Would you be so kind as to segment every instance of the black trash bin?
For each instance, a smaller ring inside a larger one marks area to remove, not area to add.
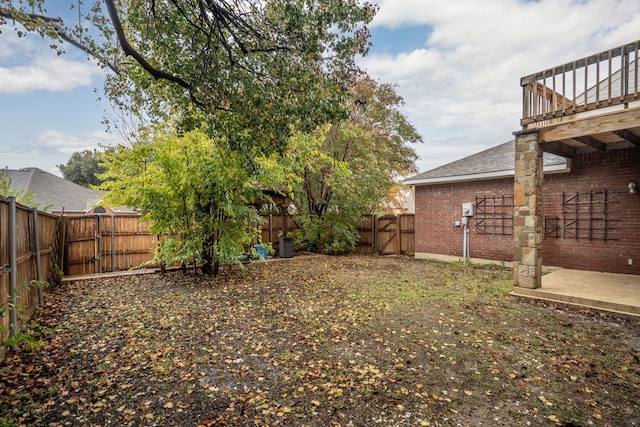
[[[279,256],[282,258],[292,258],[294,254],[293,243],[293,238],[288,236],[281,236],[279,240]]]

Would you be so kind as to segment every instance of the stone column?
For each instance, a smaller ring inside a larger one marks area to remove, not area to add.
[[[543,154],[538,142],[538,133],[535,129],[516,133],[515,146],[514,209],[514,262],[513,269],[515,286],[533,289],[541,287],[542,265],[542,195],[543,173]]]

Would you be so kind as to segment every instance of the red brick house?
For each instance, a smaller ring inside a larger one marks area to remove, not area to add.
[[[463,255],[513,262],[514,286],[528,288],[540,288],[543,264],[579,269],[640,275],[640,40],[630,43],[525,76],[520,79],[523,97],[522,129],[514,133],[515,139],[511,149],[505,144],[408,179],[405,183],[415,186],[416,209],[415,252],[418,257],[427,257],[431,254]],[[463,225],[457,226],[458,217]]]
[[[543,155],[544,171],[542,219],[543,225],[542,251],[545,264],[567,268],[621,273],[640,274],[640,148],[621,142],[616,148],[605,152],[586,151],[578,153],[571,159],[548,153]],[[454,162],[409,178],[404,183],[415,187],[415,257],[427,258],[439,255],[463,256],[463,203],[472,203],[473,215],[468,218],[470,257],[509,263],[513,261],[514,247],[514,180],[515,142],[511,141]],[[638,184],[637,193],[629,193],[629,183]]]

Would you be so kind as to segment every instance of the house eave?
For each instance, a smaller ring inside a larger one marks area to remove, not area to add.
[[[487,172],[483,173],[441,177],[416,179],[410,178],[402,182],[406,185],[411,185],[415,186],[422,185],[432,185],[463,182],[478,181],[514,177],[515,173],[515,169],[511,169],[507,170]],[[548,174],[567,173],[571,171],[570,162],[568,158],[566,163],[549,165],[544,166],[544,173]]]

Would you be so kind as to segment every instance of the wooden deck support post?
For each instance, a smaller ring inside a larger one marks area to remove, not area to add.
[[[543,173],[543,153],[538,141],[539,135],[537,130],[525,130],[516,133],[514,196],[514,286],[533,289],[541,287],[542,265],[542,195]]]

